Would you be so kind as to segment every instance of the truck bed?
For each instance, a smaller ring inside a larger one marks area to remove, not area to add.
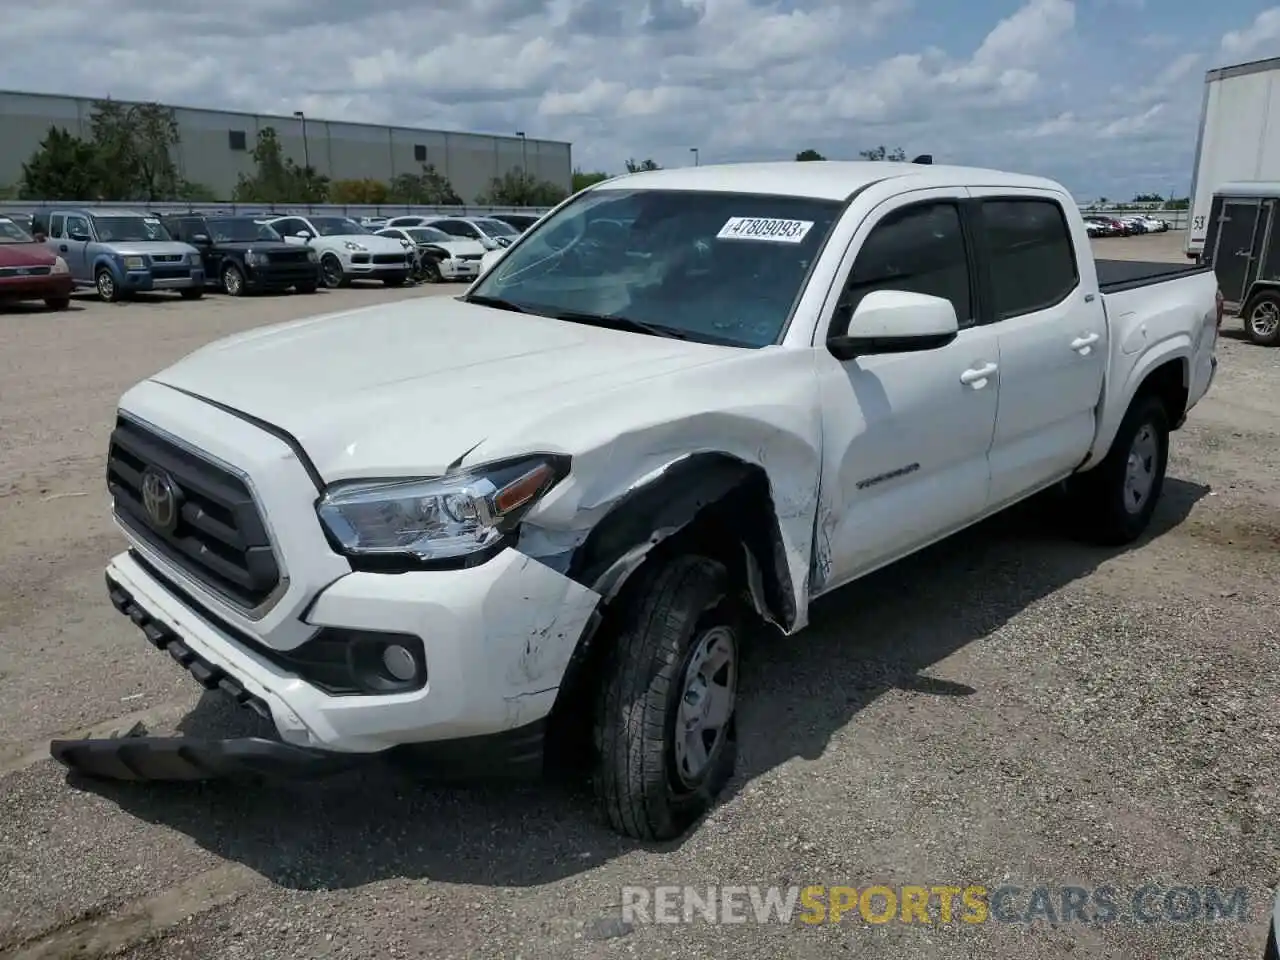
[[[1095,266],[1101,293],[1116,293],[1184,277],[1192,274],[1211,271],[1210,267],[1197,264],[1185,264],[1160,261],[1140,261],[1095,259]]]

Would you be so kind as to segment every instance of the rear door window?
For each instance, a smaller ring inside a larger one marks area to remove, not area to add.
[[[994,312],[996,319],[1007,319],[1051,308],[1066,299],[1080,284],[1074,245],[1063,209],[1056,201],[1041,198],[984,199],[980,205],[980,227],[988,255]]]

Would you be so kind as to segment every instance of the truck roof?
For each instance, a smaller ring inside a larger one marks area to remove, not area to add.
[[[145,217],[153,215],[132,209],[85,207],[60,207],[41,212],[45,214],[79,215],[93,217],[109,217],[113,216],[136,217]]]
[[[721,164],[655,170],[623,175],[601,183],[592,189],[654,189],[767,194],[842,201],[872,183],[891,178],[910,179],[912,188],[921,189],[931,186],[996,186],[1064,190],[1059,184],[1048,179],[979,168],[878,161],[782,161]]]

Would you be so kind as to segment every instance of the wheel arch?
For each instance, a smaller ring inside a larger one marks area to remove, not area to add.
[[[1158,397],[1164,406],[1172,429],[1178,429],[1185,416],[1191,381],[1191,346],[1189,336],[1179,335],[1153,348],[1135,365],[1125,383],[1113,396],[1115,401],[1105,405],[1105,418],[1082,470],[1089,470],[1101,463],[1108,453],[1125,416],[1134,404],[1151,395]]]

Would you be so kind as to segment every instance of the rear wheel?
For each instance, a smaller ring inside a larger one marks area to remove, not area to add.
[[[1245,331],[1249,339],[1256,344],[1266,346],[1280,346],[1280,291],[1263,291],[1254,295],[1249,301],[1242,313]]]
[[[245,283],[243,274],[235,264],[228,264],[223,269],[221,277],[223,290],[230,296],[237,297],[244,295],[245,291]]]
[[[742,621],[724,566],[699,555],[683,555],[640,572],[619,603],[617,628],[608,650],[595,719],[596,795],[604,816],[615,830],[632,838],[651,841],[677,838],[710,807],[733,772],[736,756],[736,701]]]
[[[1163,488],[1167,465],[1170,432],[1168,416],[1163,404],[1155,396],[1144,396],[1136,399],[1124,417],[1111,448],[1102,463],[1093,469],[1075,477],[1072,485],[1081,524],[1089,538],[1101,544],[1117,546],[1131,543],[1143,534],[1149,525]]]

